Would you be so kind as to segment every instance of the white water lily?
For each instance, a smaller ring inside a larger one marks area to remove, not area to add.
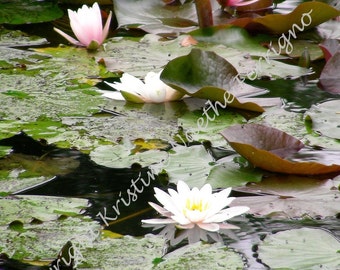
[[[142,220],[143,223],[150,224],[176,224],[177,227],[184,229],[190,229],[195,227],[195,225],[202,229],[213,232],[219,231],[221,229],[238,229],[239,227],[226,223],[225,221],[231,218],[242,214],[248,211],[250,207],[241,206],[225,208],[236,198],[232,197],[228,197],[231,191],[231,188],[224,189],[216,193],[212,193],[212,188],[210,184],[204,185],[200,190],[197,188],[190,189],[186,183],[182,181],[178,181],[177,186],[177,192],[172,189],[168,189],[169,194],[155,187],[155,196],[159,202],[163,205],[163,207],[151,202],[148,203],[157,211],[166,218]]]
[[[76,11],[78,12],[68,9],[68,14],[70,21],[71,28],[78,40],[75,39],[57,28],[53,29],[65,38],[74,45],[86,47],[89,49],[96,49],[103,43],[106,38],[108,34],[110,24],[112,15],[111,10],[103,29],[101,12],[99,6],[97,2],[95,2],[92,7],[93,8],[84,5]]]
[[[179,100],[183,97],[183,94],[175,90],[164,83],[160,79],[161,70],[159,73],[149,72],[146,76],[144,82],[141,80],[127,73],[124,73],[119,82],[111,83],[105,82],[110,86],[120,92],[106,91],[101,91],[105,97],[120,100],[125,100],[137,103],[163,103],[163,102]]]

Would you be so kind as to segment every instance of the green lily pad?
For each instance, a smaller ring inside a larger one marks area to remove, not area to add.
[[[199,145],[188,147],[178,145],[178,146],[172,148],[167,159],[160,163],[149,167],[157,173],[164,172],[168,173],[169,182],[176,184],[178,180],[184,181],[191,187],[201,187],[207,183],[211,184],[213,188],[222,188],[241,185],[249,181],[252,182],[256,182],[261,180],[262,174],[253,170],[240,169],[239,165],[233,162],[216,162],[213,158],[202,145]]]
[[[131,74],[142,78],[150,71],[159,71],[171,60],[180,56],[186,55],[191,52],[192,47],[184,47],[179,44],[188,36],[182,35],[175,39],[164,41],[159,36],[153,35],[145,35],[140,41],[133,41],[130,39],[116,38],[107,40],[105,52],[97,52],[96,59],[103,59],[107,69],[113,72],[127,72]],[[259,48],[263,54],[262,58],[255,57],[252,59],[247,52],[224,45],[207,42],[200,42],[193,47],[208,51],[212,51],[224,58],[234,66],[242,78],[248,77],[255,78],[265,76],[276,78],[297,77],[303,76],[312,73],[307,69],[273,60],[265,61],[266,54],[259,45]],[[261,52],[258,52],[254,55],[257,55]]]
[[[184,33],[197,28],[197,15],[194,3],[190,2],[180,5],[165,5],[162,1],[146,0],[130,0],[122,1],[116,0],[114,1],[115,12],[119,26],[136,26],[150,33]],[[214,10],[218,10],[218,4],[214,1],[212,4]]]
[[[208,101],[204,104],[208,104],[203,111],[199,111],[187,112],[182,116],[178,118],[178,126],[183,127],[183,134],[178,134],[174,137],[178,142],[182,142],[205,141],[209,141],[215,146],[225,145],[225,142],[219,133],[228,126],[238,123],[239,124],[245,122],[244,118],[240,115],[234,112],[227,111],[222,109],[217,106],[217,111],[211,102]]]
[[[282,231],[272,235],[268,235],[259,246],[258,252],[260,260],[271,268],[269,269],[305,270],[318,269],[340,269],[340,242],[335,237],[325,230],[312,228],[300,228],[302,229],[297,229]]]
[[[313,130],[314,130],[322,135],[327,136],[331,138],[340,139],[340,127],[339,123],[340,115],[340,100],[332,100],[317,105],[313,105],[305,114],[306,115],[305,119],[312,121]]]
[[[131,167],[132,164],[137,163],[143,167],[151,165],[151,164],[160,162],[162,160],[167,158],[167,154],[165,151],[155,150],[149,150],[141,152],[134,153],[135,145],[125,139],[124,143],[114,146],[110,145],[106,145],[100,146],[93,150],[90,155],[91,159],[98,164],[108,167],[113,168],[124,168]]]
[[[19,30],[11,31],[13,30],[8,30],[4,28],[0,28],[0,34],[1,38],[0,43],[1,46],[12,47],[29,46],[33,46],[47,44],[47,39],[36,36],[30,36],[23,32]],[[1,13],[2,9],[0,12]],[[5,48],[8,49],[10,48]]]
[[[1,226],[7,225],[16,220],[21,222],[25,225],[30,223],[34,218],[42,222],[49,221],[55,221],[62,215],[73,217],[84,218],[80,215],[80,211],[84,209],[88,206],[87,200],[83,199],[73,198],[51,197],[35,195],[17,195],[15,196],[9,196],[0,199],[1,203],[0,210],[1,208],[2,218],[0,224]]]
[[[253,56],[271,57],[280,58],[284,57],[279,57],[275,54],[259,44],[263,41],[263,37],[259,38],[251,36],[244,28],[232,26],[233,25],[226,25],[224,26],[215,26],[207,28],[194,30],[188,34],[192,35],[196,39],[201,42],[206,42],[211,43],[222,44],[235,49],[241,50],[248,53]]]
[[[236,99],[245,95],[253,95],[263,93],[263,90],[246,84],[239,79],[237,70],[226,60],[213,52],[203,51],[194,48],[189,55],[180,57],[170,61],[165,67],[161,75],[161,79],[167,84],[173,88],[181,92],[194,97],[203,98],[215,101],[215,105],[224,108],[228,106],[233,107],[260,112],[265,110],[255,103],[247,102],[243,103]]]
[[[329,216],[334,216],[340,213],[340,194],[334,185],[333,181],[329,180],[319,180],[310,178],[293,176],[286,176],[284,177],[270,177],[259,183],[252,183],[245,187],[239,187],[237,190],[258,196],[240,197],[232,202],[232,206],[241,205],[246,205],[250,206],[249,214],[283,218],[319,217],[323,218]],[[313,198],[313,202],[311,205],[311,198]]]
[[[62,10],[60,9],[55,1],[42,1],[20,0],[14,0],[10,1],[2,0],[0,2],[0,25],[5,23],[10,24],[15,24],[36,23],[45,22],[54,20],[62,16],[63,14]]]
[[[174,251],[164,256],[163,261],[158,264],[155,269],[201,269],[203,265],[211,269],[228,269],[232,270],[237,269],[241,269],[245,266],[241,256],[234,251],[231,250],[219,243],[211,244],[205,244],[201,242],[197,242],[197,243],[185,246]]]

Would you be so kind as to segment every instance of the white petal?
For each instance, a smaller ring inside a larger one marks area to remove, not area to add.
[[[182,225],[186,225],[192,223],[192,222],[183,215],[174,215],[170,217],[178,223],[178,224]]]
[[[158,201],[162,204],[165,209],[169,211],[175,215],[181,215],[181,213],[175,201],[172,200],[172,196],[171,198],[170,195],[163,191],[157,188],[154,188],[155,192],[155,195],[154,195]]]
[[[243,206],[236,206],[234,207],[228,208],[221,211],[217,214],[210,217],[204,220],[204,223],[217,222],[222,222],[231,218],[242,214],[248,211],[249,209],[249,207]]]
[[[170,224],[175,223],[175,221],[171,219],[148,219],[144,220],[141,220],[142,223],[151,224]]]
[[[183,181],[179,180],[177,183],[177,188],[178,194],[181,196],[185,196],[183,195],[187,196],[187,195],[190,191],[190,189],[188,185]]]
[[[102,97],[103,95],[104,97],[116,100],[125,100],[121,93],[118,91],[112,91],[98,90],[98,92],[102,93]]]
[[[212,188],[210,184],[205,184],[201,189],[200,191],[203,196],[210,196],[212,193]]]
[[[220,227],[219,226],[218,224],[214,223],[197,223],[198,226],[202,229],[213,232],[218,231]]]
[[[166,86],[165,90],[166,92],[166,96],[165,101],[174,101],[182,99],[182,97],[185,95],[179,91],[178,91],[174,89],[169,86]]]
[[[154,208],[157,212],[164,216],[169,217],[171,216],[171,213],[165,209],[158,205],[154,203],[150,202],[149,201],[149,205]]]
[[[187,224],[183,224],[177,225],[178,228],[185,229],[191,229],[195,227],[195,224],[193,223],[189,223]]]
[[[166,86],[160,79],[160,73],[149,72],[146,76],[145,79],[145,85],[148,99],[152,102],[159,103],[164,102],[166,97]]]
[[[201,222],[205,220],[205,212],[201,212],[196,210],[193,211],[189,210],[187,211],[186,211],[185,215],[187,219],[194,223]]]

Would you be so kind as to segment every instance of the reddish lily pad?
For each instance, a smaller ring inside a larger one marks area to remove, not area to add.
[[[319,45],[324,55],[325,60],[328,61],[335,53],[340,51],[340,43],[338,40],[334,39],[328,39],[324,41]]]
[[[248,24],[247,28],[255,29],[259,27],[262,29],[263,27],[267,29],[267,31],[275,34],[279,34],[286,33],[290,30],[295,33],[299,32],[299,28],[303,31],[314,27],[335,17],[340,15],[340,11],[334,8],[327,4],[321,2],[313,1],[302,3],[294,9],[291,13],[282,15],[283,14],[272,14],[260,17],[253,19],[252,23]]]
[[[277,129],[257,124],[247,124],[245,125],[236,125],[228,128],[221,132],[222,136],[227,140],[231,147],[257,167],[270,171],[276,172],[303,175],[324,174],[334,172],[340,172],[340,163],[336,164],[326,164],[328,165],[313,161],[308,162],[302,161],[293,161],[287,160],[305,146],[302,142],[290,135]]]
[[[339,71],[340,61],[340,51],[337,51],[327,62],[320,76],[320,84],[323,89],[328,92],[336,94],[340,94],[340,75]]]

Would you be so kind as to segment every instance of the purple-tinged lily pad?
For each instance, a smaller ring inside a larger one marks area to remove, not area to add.
[[[284,132],[274,128],[263,125],[255,124],[248,124],[244,125],[235,125],[228,128],[221,132],[222,136],[227,140],[231,147],[255,166],[269,171],[292,174],[305,175],[323,174],[335,172],[340,172],[340,162],[335,157],[334,162],[327,160],[326,164],[316,161],[317,157],[309,159],[310,161],[306,161],[302,158],[300,162],[297,158],[292,158],[305,146],[302,142]]]

